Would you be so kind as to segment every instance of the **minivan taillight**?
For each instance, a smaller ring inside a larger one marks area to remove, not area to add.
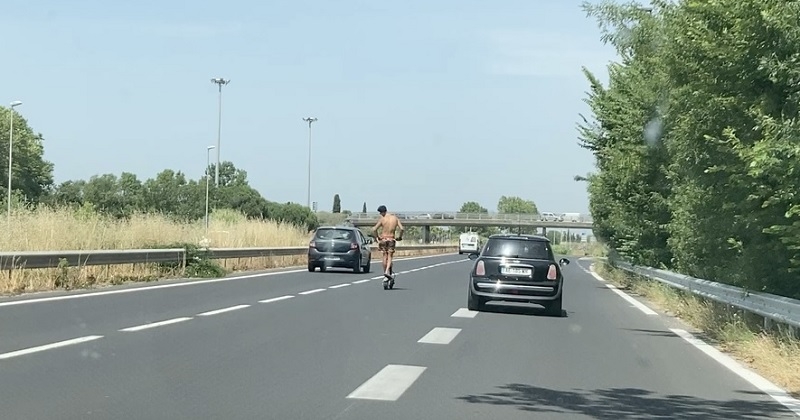
[[[475,275],[480,276],[484,276],[486,275],[484,262],[483,261],[479,261],[476,266],[475,271]]]
[[[557,269],[555,265],[551,264],[548,271],[547,276],[547,280],[556,280],[557,278]]]
[[[351,243],[350,249],[353,250],[355,250],[359,248],[359,245],[356,243]]]
[[[315,248],[315,242],[313,241],[312,240],[309,244],[309,248]]]

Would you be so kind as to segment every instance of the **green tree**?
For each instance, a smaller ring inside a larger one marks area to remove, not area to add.
[[[452,228],[452,232],[457,235],[468,231],[475,232],[482,236],[487,237],[498,232],[498,229],[493,227],[477,226],[459,226]],[[473,201],[469,201],[464,203],[463,203],[459,211],[460,213],[481,214],[488,214],[488,210],[477,202]]]
[[[362,213],[366,214],[367,212],[367,206],[366,202],[364,202],[362,208]]]
[[[136,212],[149,212],[160,213],[182,221],[190,221],[202,219],[205,213],[205,177],[195,180],[188,179],[183,173],[170,170],[165,170],[143,183],[133,174],[124,172],[118,177],[112,174],[93,176],[87,181],[67,181],[52,189],[46,203],[57,206],[84,206],[113,217],[127,217]],[[304,207],[293,203],[282,204],[268,201],[256,190],[249,185],[246,171],[237,168],[230,162],[223,162],[220,167],[220,187],[210,186],[211,209],[229,209],[237,211],[252,219],[265,219],[297,225],[309,229],[317,227],[319,223],[316,215]],[[214,170],[212,165],[206,174],[213,174]]]
[[[340,213],[341,211],[341,203],[339,194],[335,194],[334,196],[333,203],[332,213]]]
[[[477,202],[470,201],[462,204],[462,205],[459,211],[461,213],[481,213],[488,214],[488,210],[482,206]]]
[[[13,118],[13,150],[12,173],[12,190],[20,193],[28,201],[35,203],[45,200],[46,195],[53,185],[53,164],[43,158],[44,151],[43,144],[44,140],[41,134],[34,133],[24,118],[18,113],[13,111],[9,108],[0,107],[0,132],[5,141],[0,142],[0,173],[8,174],[8,141],[10,130],[10,119]],[[2,193],[2,201],[6,201],[7,189],[7,183],[1,183],[0,189]]]
[[[269,202],[267,206],[266,217],[271,220],[303,227],[310,231],[318,227],[319,223],[313,212],[305,206],[295,203],[288,203],[282,204]]]
[[[50,195],[46,198],[46,203],[52,206],[58,206],[79,207],[84,204],[84,198],[83,193],[86,182],[82,180],[76,181],[67,181],[60,184],[52,189]]]
[[[498,202],[497,207],[499,213],[512,214],[538,214],[538,210],[537,207],[533,201],[525,200],[519,197],[509,196],[501,196]]]
[[[188,180],[182,172],[167,169],[157,174],[155,178],[149,179],[144,183],[144,195],[143,202],[147,212],[159,212],[183,221],[197,220],[203,217],[205,212],[204,202],[205,198],[205,183],[200,183],[194,180]]]
[[[621,60],[608,66],[609,84],[604,88],[595,76],[586,72],[590,87],[587,101],[593,115],[580,126],[581,144],[595,154],[598,172],[589,176],[590,207],[595,223],[594,233],[620,254],[636,263],[669,267],[691,275],[792,296],[800,295],[796,274],[800,267],[800,214],[795,193],[800,187],[800,149],[797,145],[800,67],[797,63],[797,52],[800,48],[800,31],[796,24],[799,2],[772,0],[667,1],[654,1],[654,13],[646,13],[633,4],[622,5],[609,2],[583,6],[599,22],[603,41],[615,46]]]

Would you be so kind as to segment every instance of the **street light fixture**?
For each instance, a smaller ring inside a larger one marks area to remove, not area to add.
[[[11,213],[12,181],[13,145],[13,127],[15,108],[23,103],[20,101],[14,101],[10,103],[11,112],[9,114],[10,125],[9,123],[9,147],[8,168],[7,211],[7,217],[10,230]]]
[[[212,146],[207,146],[207,162],[205,172],[206,183],[205,202],[205,223],[206,237],[208,233],[209,223],[209,185],[210,177],[209,173],[208,166],[210,166],[210,154],[211,150],[215,149],[215,146],[211,145]]]
[[[211,79],[211,82],[217,84],[219,92],[218,107],[218,132],[216,150],[215,184],[218,188],[219,184],[219,177],[220,155],[221,128],[222,106],[222,86],[230,83],[230,80],[219,77]]]
[[[312,123],[317,121],[318,119],[314,117],[306,117],[302,119],[308,123],[309,131],[308,136],[309,134],[308,147],[309,147],[308,154],[308,175],[307,198],[307,205],[310,210],[311,208],[311,165],[312,143],[312,128],[311,130]]]

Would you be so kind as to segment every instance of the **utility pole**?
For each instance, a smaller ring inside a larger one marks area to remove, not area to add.
[[[211,82],[217,84],[219,93],[218,100],[218,132],[216,150],[215,180],[215,184],[218,188],[219,184],[219,173],[220,159],[221,137],[221,129],[222,107],[222,86],[230,83],[230,81],[220,77],[211,79]]]
[[[318,119],[314,117],[307,117],[302,119],[307,122],[309,130],[308,133],[308,174],[307,197],[307,205],[310,210],[311,208],[311,166],[312,144],[312,123],[317,121]]]

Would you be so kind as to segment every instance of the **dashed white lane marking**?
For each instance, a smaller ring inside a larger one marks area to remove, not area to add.
[[[336,289],[349,286],[352,284],[348,283],[342,283],[344,284],[333,285],[335,286],[330,286],[329,289]]]
[[[448,344],[460,333],[461,329],[455,328],[451,328],[435,327],[428,333],[419,340],[418,339],[418,343],[437,344]]]
[[[62,341],[15,351],[0,354],[0,360],[7,359],[43,351],[63,347],[82,343],[98,339],[104,337],[101,335],[91,335]]]
[[[479,313],[476,311],[471,311],[466,308],[461,308],[451,315],[451,317],[468,318],[473,318]]]
[[[251,305],[243,304],[242,305],[238,305],[226,308],[219,309],[206,312],[198,314],[198,316],[209,316],[242,309],[249,307]]]
[[[758,374],[743,366],[730,357],[686,331],[682,329],[671,328],[670,330],[707,355],[763,392],[796,414],[800,416],[800,401],[792,397],[784,390]]]
[[[321,292],[326,290],[327,289],[323,289],[319,288],[321,289],[315,289],[302,292],[298,293],[300,295],[307,295],[316,293]]]
[[[421,375],[427,367],[404,365],[390,365],[386,366],[380,371],[353,391],[346,398],[388,401],[396,401]]]
[[[185,321],[192,319],[191,317],[181,317],[157,322],[146,324],[121,329],[118,331],[127,332],[134,332],[166,325],[177,323]]]
[[[465,261],[470,261],[468,260],[457,260],[455,261],[450,261],[442,263],[436,264],[420,267],[413,269],[397,272],[394,274],[406,274],[424,270],[434,268],[445,265],[453,264],[458,263]],[[370,279],[371,280],[376,280],[383,279],[385,276],[377,276]],[[358,283],[357,281],[352,283]]]
[[[377,277],[369,279],[365,279],[352,282],[354,284],[360,284],[368,282],[371,280],[382,278],[382,275],[381,277]]]
[[[259,303],[269,303],[290,299],[295,297],[292,295],[284,295],[286,296],[282,296],[263,300],[260,300]]]

